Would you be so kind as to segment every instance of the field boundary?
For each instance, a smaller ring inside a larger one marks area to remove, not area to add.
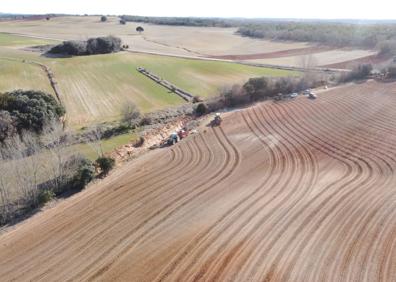
[[[183,99],[189,102],[193,100],[194,95],[193,95],[186,91],[165,80],[149,71],[142,67],[137,67],[137,71],[149,78],[160,85],[166,88],[172,92],[179,96]]]

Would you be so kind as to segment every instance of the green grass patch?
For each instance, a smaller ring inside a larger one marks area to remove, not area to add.
[[[108,153],[123,145],[130,143],[138,139],[138,135],[135,133],[126,133],[128,134],[124,134],[113,137],[108,139],[102,140],[102,144],[101,144],[103,152],[104,153]],[[92,161],[96,160],[98,157],[98,155],[96,151],[92,145],[88,144],[78,144],[70,147],[67,149],[75,152],[79,152],[85,156]]]
[[[123,52],[114,54],[65,58],[45,58],[36,53],[0,46],[0,58],[16,58],[20,60],[24,58],[46,64],[53,70],[63,102],[66,108],[68,125],[74,128],[78,128],[98,123],[118,121],[121,117],[122,109],[129,103],[135,103],[142,112],[150,112],[185,103],[185,101],[179,97],[138,72],[136,67],[143,67],[149,70],[192,94],[207,97],[218,95],[220,89],[238,83],[242,84],[251,77],[266,76],[274,77],[299,75],[298,72],[250,66],[225,62],[196,60],[153,55]],[[12,63],[0,59],[0,75],[7,78],[0,85],[0,91],[22,88],[39,89],[52,93],[43,71],[39,68],[20,63]]]
[[[50,44],[56,44],[58,41],[43,39],[17,35],[4,33],[0,33],[0,46],[13,46],[11,47],[18,46],[34,46]]]
[[[54,94],[47,76],[45,72],[38,66],[16,61],[5,59],[0,57],[0,93],[6,92],[18,89],[29,90],[33,89],[36,90],[40,90],[50,94]]]

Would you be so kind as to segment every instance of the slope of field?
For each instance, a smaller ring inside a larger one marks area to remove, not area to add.
[[[171,148],[154,151],[116,171],[101,183],[43,213],[0,236],[0,276],[3,280],[34,281],[96,280],[107,281],[396,281],[396,227],[395,172],[396,162],[395,83],[368,82],[363,84],[346,86],[320,93],[317,100],[309,100],[303,97],[293,101],[276,103],[268,102],[226,115],[221,127],[206,130]]]
[[[18,61],[6,59],[0,57],[0,93],[10,91],[17,89],[22,89],[27,90],[34,89],[44,91],[47,93],[53,93],[50,83],[46,74],[39,66],[21,62],[22,61]]]
[[[145,67],[156,74],[195,95],[206,96],[217,95],[220,88],[237,83],[241,83],[254,76],[283,76],[294,75],[298,73],[286,71],[254,67],[222,62],[195,60],[140,54],[120,53],[116,54],[51,60],[47,63],[55,73],[62,96],[70,117],[69,122],[73,125],[84,125],[94,122],[99,122],[119,119],[122,108],[127,102],[133,102],[144,112],[157,110],[184,103],[182,99],[141,74],[135,69],[139,67]]]
[[[320,66],[324,66],[328,65],[332,66],[336,66],[341,63],[370,57],[375,55],[376,52],[369,50],[349,50],[338,49],[322,52],[306,53],[302,55],[282,56],[260,59],[247,60],[244,62],[267,64],[283,66],[302,67],[309,61],[310,67]]]
[[[53,43],[53,41],[35,39],[27,37],[4,34],[0,33],[0,93],[17,89],[35,89],[45,91],[52,94],[53,92],[46,74],[39,66],[23,62],[24,59],[31,59],[35,57],[31,54],[24,52],[26,56],[20,56],[21,52],[17,48],[36,45],[41,45]]]
[[[22,47],[40,45],[55,43],[56,41],[41,39],[34,38],[3,33],[0,33],[0,46]]]
[[[45,73],[40,67],[30,64],[25,60],[42,63],[50,68],[54,74],[63,101],[68,113],[68,121],[71,126],[81,127],[99,122],[113,121],[120,118],[123,106],[131,102],[135,103],[143,112],[147,112],[182,104],[184,100],[142,75],[135,69],[139,67],[145,67],[158,75],[195,95],[206,97],[218,94],[218,89],[237,83],[242,83],[251,77],[260,76],[280,76],[299,75],[296,72],[248,66],[226,62],[186,59],[153,55],[124,52],[116,54],[67,58],[47,58],[36,53],[14,48],[9,46],[0,46],[0,75],[6,79],[0,81],[0,92],[21,88],[45,90],[49,93],[53,92]]]
[[[208,54],[213,55],[242,54],[249,54],[279,51],[290,49],[303,48],[309,46],[305,43],[296,43],[274,42],[238,36],[235,28],[182,27],[176,26],[170,26],[152,25],[137,23],[128,23],[124,25],[119,24],[119,18],[115,17],[108,17],[108,21],[104,23],[100,22],[100,16],[91,17],[59,17],[53,18],[49,21],[44,20],[0,22],[0,32],[6,32],[66,40],[71,39],[84,40],[90,37],[106,35],[110,34],[120,36],[125,42],[129,44],[132,50],[157,52],[178,55],[199,55]],[[144,26],[145,31],[141,36],[135,31],[138,25]]]

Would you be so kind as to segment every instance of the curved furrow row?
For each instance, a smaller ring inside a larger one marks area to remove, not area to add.
[[[240,163],[240,154],[236,148],[229,140],[221,128],[219,130],[221,134],[216,131],[219,129],[214,129],[214,133],[227,155],[223,166],[215,173],[202,181],[193,187],[192,191],[197,191],[197,193],[190,193],[189,191],[185,192],[164,208],[155,212],[154,216],[151,217],[147,220],[150,220],[158,215],[165,214],[152,227],[145,229],[145,231],[131,242],[128,246],[118,253],[116,258],[112,260],[103,267],[89,277],[89,280],[96,279],[104,274],[118,261],[123,257],[139,242],[160,226],[158,223],[162,223],[165,221],[178,211],[209,191],[218,184],[225,180],[232,174],[233,174]],[[178,204],[167,212],[166,209],[171,208],[174,203]],[[202,187],[206,187],[203,190]]]
[[[340,99],[326,101],[329,105],[333,105],[337,107],[337,109],[342,109],[346,116],[348,121],[355,121],[359,124],[361,124],[361,128],[366,130],[369,129],[377,138],[374,137],[378,143],[386,142],[388,140],[383,140],[382,135],[384,132],[389,133],[393,133],[396,129],[396,125],[393,119],[388,118],[384,115],[384,111],[375,110],[374,112],[369,112],[367,108],[367,104],[377,104],[369,99],[371,97],[362,97],[367,99],[362,102],[362,98],[346,97],[344,96]],[[360,105],[360,108],[365,110],[356,112],[356,105]],[[373,118],[375,118],[375,122],[376,123],[372,124]],[[396,148],[393,145],[391,148],[392,149]],[[396,108],[392,108],[395,112]],[[386,107],[390,108],[391,106]]]
[[[68,210],[64,210],[64,214],[60,212],[45,221],[41,222],[42,226],[40,227],[43,229],[54,221],[58,222],[58,224],[48,230],[37,239],[35,243],[28,246],[24,251],[28,254],[43,243],[51,249],[61,243],[75,233],[75,231],[82,227],[86,228],[92,219],[92,218],[87,217],[87,219],[82,221],[77,221],[76,218],[65,215],[65,213],[69,213],[73,208],[80,204],[80,200],[68,206]],[[138,173],[137,176],[130,184],[135,184],[135,181],[141,180],[149,175],[153,174],[152,179],[154,179],[168,170],[164,164],[167,163],[172,164],[172,168],[180,166],[183,159],[184,154],[174,152],[179,150],[175,147],[168,151],[171,152],[171,156],[170,161],[164,158],[156,165],[158,168],[158,173],[153,173],[151,170],[143,173]],[[116,198],[111,189],[104,189],[99,191],[84,200],[90,200],[94,197],[99,200],[103,197],[108,201],[112,199]],[[60,231],[62,235],[52,246],[47,243],[53,233],[58,233]],[[32,260],[34,256],[25,255],[20,262],[22,264]],[[5,265],[15,258],[10,257],[3,262]],[[70,226],[72,222],[78,222],[78,225],[73,225],[73,228]],[[109,184],[116,182],[118,178],[114,178]],[[4,275],[7,273],[0,273],[0,275]],[[163,159],[165,163],[161,163]],[[126,187],[123,183],[122,187]],[[106,198],[110,196],[110,199]],[[14,270],[10,270],[11,273]],[[17,266],[20,271],[19,266]]]
[[[129,189],[122,197],[114,198],[121,201],[116,201],[113,199],[112,204],[116,207],[108,212],[104,210],[104,215],[100,209],[100,205],[97,203],[94,204],[99,208],[95,214],[96,214],[106,218],[101,221],[93,221],[93,225],[88,224],[84,228],[80,229],[82,232],[73,234],[73,236],[65,237],[65,240],[55,245],[57,247],[49,247],[47,249],[50,253],[44,256],[46,260],[42,262],[49,266],[48,269],[52,269],[59,264],[65,263],[64,260],[58,262],[52,258],[59,256],[59,253],[68,254],[69,261],[73,261],[73,257],[78,257],[82,255],[99,241],[103,237],[110,232],[135,212],[139,210],[139,205],[130,205],[130,200],[135,194],[133,189]],[[192,146],[188,144],[180,152],[182,162],[177,167],[180,175],[184,174],[181,170],[188,170],[189,167],[193,168],[195,164],[199,160],[199,156],[196,151],[194,146]],[[162,182],[156,181],[154,186],[149,190],[140,189],[139,191],[146,192],[136,201],[139,202],[150,196],[157,191],[156,187],[163,188],[161,191],[165,193],[173,186],[166,182],[167,180],[161,177]],[[187,152],[195,152],[190,156],[194,156],[196,162],[189,161],[185,156],[190,154]],[[78,244],[84,237],[86,243],[81,246]],[[20,270],[18,275],[22,276],[25,272]],[[107,223],[113,227],[109,229]],[[97,230],[94,232],[90,231],[92,230]],[[50,263],[45,262],[50,261]]]
[[[316,116],[315,116],[311,118],[314,118],[317,123],[318,120]],[[322,128],[323,126],[324,125],[319,126]],[[293,116],[294,116],[294,115],[293,114]],[[331,132],[331,131],[330,130],[330,132]]]
[[[249,197],[254,200],[254,202],[245,207],[239,217],[240,225],[236,217],[226,224],[226,228],[235,229],[232,231],[223,230],[212,240],[207,240],[194,256],[188,259],[192,262],[184,268],[186,273],[181,272],[180,276],[188,280],[194,280],[201,279],[208,280],[203,276],[211,274],[211,267],[215,267],[216,263],[214,261],[219,257],[221,257],[221,252],[229,250],[229,246],[232,245],[231,241],[235,240],[243,242],[249,237],[246,234],[242,239],[238,240],[238,235],[240,231],[246,229],[249,223],[251,223],[254,219],[257,220],[258,213],[271,203],[271,200],[267,200],[262,203],[258,201],[264,199],[265,194],[260,195],[257,199]],[[280,186],[280,190],[271,198],[273,202],[282,200],[278,199],[283,196],[285,184],[280,185],[280,177],[278,177],[268,184],[274,187]],[[295,166],[290,163],[283,161],[286,159],[286,155],[281,155],[277,162],[282,164],[281,169],[283,171],[288,171]],[[242,244],[238,244],[238,248],[233,248],[233,253],[237,253]],[[199,267],[199,271],[191,271],[194,265]],[[221,240],[221,244],[216,244],[217,237]],[[255,189],[260,192],[262,186],[261,185]],[[280,145],[284,147],[283,140],[280,140]],[[290,177],[285,177],[285,182],[289,181]],[[215,245],[217,247],[211,247],[211,244]],[[253,206],[258,203],[258,207]],[[208,255],[205,254],[209,251]]]
[[[185,260],[187,256],[191,256],[191,253],[195,251],[195,249],[201,248],[203,242],[213,233],[219,232],[223,233],[227,227],[222,226],[219,231],[219,224],[223,222],[228,219],[228,217],[234,216],[235,211],[253,195],[259,190],[257,188],[254,192],[250,194],[231,208],[230,210],[217,220],[206,230],[202,232],[192,239],[186,246],[186,247],[179,251],[175,258],[169,263],[155,280],[156,281],[163,281],[169,278],[170,274],[178,267],[181,262]],[[270,171],[265,174],[264,179],[264,184],[268,181],[270,176],[275,170],[279,166],[279,162],[274,162],[280,157],[277,157],[277,150],[272,149],[268,144],[261,140],[261,138],[248,123],[245,117],[243,116],[245,123],[249,128],[260,140],[266,150],[268,150],[270,156],[268,162],[270,167]],[[240,216],[240,213],[236,214]],[[228,224],[232,224],[229,221]]]
[[[285,236],[286,232],[290,227],[290,224],[294,223],[301,215],[302,211],[301,210],[296,212],[289,217],[287,219],[284,225],[276,230],[272,240],[266,242],[266,248],[264,243],[263,247],[257,248],[257,252],[268,255],[276,245],[279,240]],[[276,122],[276,118],[281,121],[283,120],[281,113],[274,111],[280,108],[275,105],[270,106],[272,107],[262,107],[261,109],[266,112],[265,118],[267,118],[272,122]],[[271,265],[268,267],[263,267],[263,269],[270,269],[269,274],[273,280],[277,277],[279,271],[275,271],[277,267],[277,261],[281,259],[281,255],[283,251],[278,252],[278,255],[274,255],[275,259],[276,260],[268,262]],[[261,264],[265,261],[263,256],[258,255],[255,257],[259,257],[263,259],[261,262],[260,259],[256,259],[256,264],[253,264],[253,272],[259,275],[261,270]],[[287,124],[289,123],[284,123],[284,126],[289,130],[296,136],[300,136]],[[267,279],[268,277],[266,271],[262,271],[262,273]],[[285,244],[284,250],[291,245]],[[289,238],[289,240],[294,240],[294,235]],[[308,141],[304,138],[301,138],[301,140]],[[260,269],[260,271],[257,270]]]
[[[278,215],[278,220],[276,220],[274,224],[267,223],[271,228],[275,228],[276,224],[280,224],[282,219],[287,217],[302,199],[304,199],[310,192],[317,177],[317,166],[315,158],[307,147],[305,143],[297,139],[292,135],[280,124],[268,122],[267,126],[271,124],[274,125],[273,131],[276,127],[278,134],[288,141],[288,145],[292,151],[292,154],[285,156],[291,158],[295,152],[296,153],[295,158],[301,162],[301,172],[294,183],[295,183],[293,190],[297,190],[300,194],[293,193],[289,193],[287,198],[284,199],[280,205],[273,208],[274,211],[281,210],[282,204],[283,206],[287,203],[284,213]],[[220,267],[219,271],[215,272],[211,279],[216,280],[220,277],[225,270],[228,264],[230,264],[233,260],[242,261],[238,256],[244,249],[244,244],[239,244],[237,250],[232,255],[228,256],[225,264]],[[264,216],[259,219],[257,224],[252,228],[252,232],[248,233],[242,243],[252,239],[258,231],[268,220]],[[264,127],[265,122],[260,119],[256,113],[257,121]],[[280,176],[285,177],[286,172],[283,170]],[[290,185],[286,183],[285,188],[288,189]],[[255,213],[259,214],[259,209]]]
[[[384,161],[383,158],[382,161]]]
[[[385,200],[378,205],[382,212],[378,213],[377,217],[371,219],[372,226],[368,227],[369,223],[365,221],[364,225],[366,232],[361,230],[357,231],[358,237],[348,249],[356,251],[364,248],[364,242],[366,241],[375,242],[373,241],[384,242],[383,237],[387,236],[386,227],[391,225],[383,223],[385,220],[392,221],[381,214],[385,212],[388,213],[394,210],[394,201],[387,199],[390,198],[391,200],[394,193],[389,194],[376,192],[376,195],[382,196]],[[377,125],[382,122],[384,127],[380,127],[381,132],[388,131],[390,126],[395,124],[394,120],[382,121],[383,113],[382,108],[389,103],[382,101],[382,103],[377,102],[377,98],[371,101],[366,98],[373,98],[366,95],[362,98],[359,94],[359,99],[355,98],[355,94],[351,99],[348,94],[349,101],[363,106],[369,103],[376,105],[382,109],[379,112],[377,107],[373,109],[375,116],[372,116],[367,107],[360,107],[365,111],[359,115],[370,116],[370,127],[376,127],[378,131]],[[380,268],[368,261],[374,256],[373,252],[381,247],[373,244],[369,244],[364,253],[359,256],[354,256],[354,264],[363,266],[362,268],[366,270],[360,272],[357,278],[358,281],[371,281],[373,280],[368,278],[368,273],[378,273]],[[394,164],[394,160],[391,156],[396,154],[392,142],[387,139],[382,142],[383,138],[380,140],[376,140],[376,144],[381,150],[384,146],[389,148],[392,150],[385,150],[384,156],[387,156],[392,159]],[[394,174],[392,173],[388,182],[391,186],[393,183]],[[390,204],[387,211],[381,207],[386,206],[388,201]],[[370,205],[373,209],[373,199],[371,199]],[[383,249],[387,251],[389,249],[386,245]],[[369,271],[374,267],[378,268],[374,271]],[[341,103],[345,102],[346,99],[341,99]],[[370,240],[370,234],[375,237]],[[340,101],[337,98],[337,104],[338,106]],[[352,256],[350,252],[347,255]],[[353,108],[349,107],[352,112]],[[376,191],[378,191],[378,187],[376,187]],[[374,144],[371,144],[372,149]],[[389,240],[387,241],[389,246]]]
[[[149,183],[143,185],[146,189],[141,190],[147,192],[135,202],[138,204],[128,212],[124,213],[122,212],[116,217],[114,222],[112,222],[113,228],[129,226],[126,234],[121,234],[106,251],[100,250],[100,253],[92,264],[93,269],[101,262],[106,263],[106,256],[118,245],[119,245],[130,237],[139,232],[139,229],[149,224],[150,219],[155,217],[155,212],[147,214],[145,213],[145,209],[150,206],[152,202],[157,202],[164,208],[172,203],[173,203],[173,197],[178,194],[177,187],[190,179],[192,175],[196,174],[206,168],[210,158],[206,159],[201,158],[206,155],[201,153],[202,150],[196,141],[194,136],[192,139],[193,146],[186,142],[176,147],[186,147],[190,150],[182,152],[186,161],[182,167],[175,168],[176,172],[174,171],[166,177],[162,177],[163,181],[157,182],[155,186],[148,186]],[[99,238],[97,236],[93,242],[94,243],[107,234],[111,234],[112,230],[106,230],[106,232],[102,233]],[[78,255],[83,254],[85,250],[81,250],[74,256],[78,257]],[[85,246],[86,249],[89,250],[89,246]],[[130,204],[130,200],[126,202]],[[132,222],[130,218],[134,219]],[[81,271],[82,276],[83,271]],[[203,149],[207,150],[208,148]]]
[[[325,148],[321,142],[317,142],[315,143],[311,141],[312,137],[304,135],[304,131],[303,134],[303,139],[307,141],[313,148],[341,161],[344,159],[342,155],[340,157],[338,153],[337,154],[337,149],[332,148],[331,145],[326,147]],[[347,163],[347,164],[349,168],[347,172],[338,182],[340,182],[343,180],[348,180],[353,170],[353,166],[352,165]],[[272,245],[272,241],[269,245],[268,243],[269,249]],[[325,190],[325,191],[330,188],[331,184],[330,186],[323,190]],[[332,183],[332,185],[338,184],[336,183]],[[263,248],[258,248],[259,250]],[[356,177],[352,178],[355,179]],[[281,232],[279,235],[282,234]],[[263,252],[266,253],[268,252]]]

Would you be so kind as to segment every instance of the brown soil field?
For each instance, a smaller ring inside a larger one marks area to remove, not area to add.
[[[376,55],[373,55],[369,56],[353,60],[351,60],[339,63],[331,64],[323,66],[324,67],[339,69],[351,69],[356,66],[360,64],[370,64],[374,65],[385,64],[388,62],[392,61],[392,58],[381,56]]]
[[[283,57],[308,55],[317,53],[334,49],[335,48],[327,47],[313,46],[315,47],[311,47],[292,49],[279,51],[266,53],[248,54],[242,55],[244,54],[234,55],[212,56],[210,57],[213,58],[217,59],[234,60],[252,60],[259,59],[276,58]]]
[[[364,59],[368,57],[374,56],[376,52],[370,50],[348,49],[335,49],[331,50],[309,53],[300,54],[288,56],[273,56],[268,58],[258,59],[245,60],[245,62],[274,65],[296,67],[302,67],[309,62],[309,67],[322,66],[330,66],[328,65],[336,66],[336,65],[344,62],[348,62],[360,59]]]
[[[361,84],[353,84],[320,92],[316,101],[301,97],[292,101],[260,103],[252,107],[225,114],[221,127],[207,128],[172,147],[151,152],[117,170],[101,182],[41,213],[0,235],[0,276],[2,281],[262,281],[396,281],[396,180],[394,171],[396,167],[396,83],[382,83],[371,81]]]

